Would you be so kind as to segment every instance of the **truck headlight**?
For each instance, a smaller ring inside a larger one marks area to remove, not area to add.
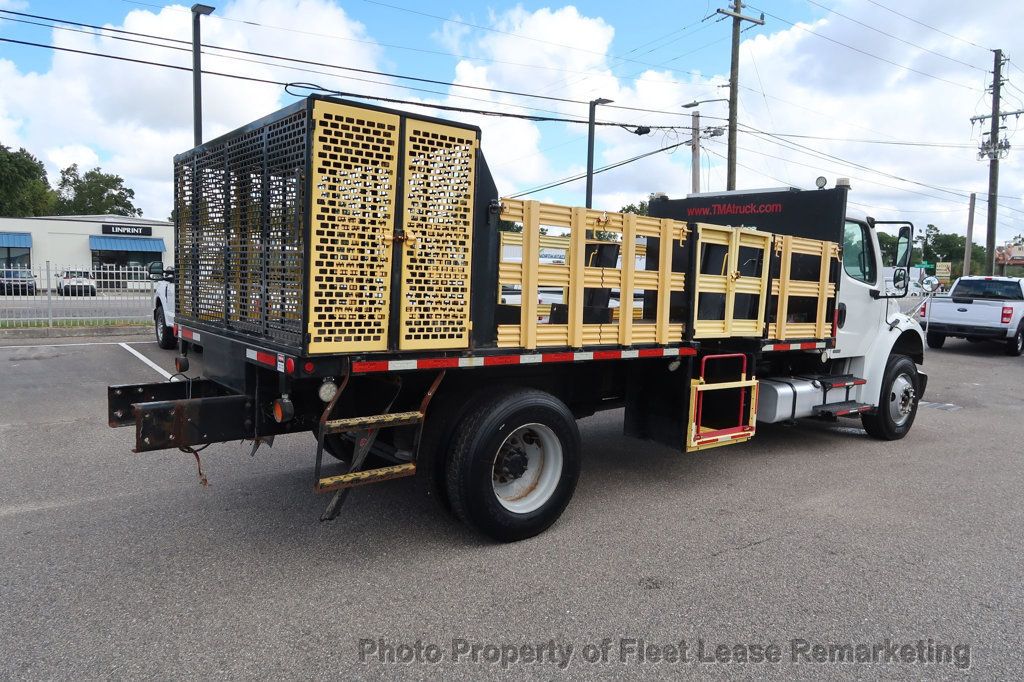
[[[318,389],[318,396],[322,402],[327,403],[331,402],[337,394],[338,388],[336,384],[330,379],[326,379],[320,386]]]

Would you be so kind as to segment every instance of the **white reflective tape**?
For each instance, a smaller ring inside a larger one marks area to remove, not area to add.
[[[522,355],[519,360],[520,364],[529,364],[538,363],[542,362],[542,356],[538,354],[533,354],[531,355]]]
[[[246,355],[247,359],[254,360],[258,359],[257,358],[257,352],[256,350],[247,348],[246,351]]]
[[[466,358],[459,358],[459,367],[479,367],[484,366],[484,357],[468,357]]]
[[[388,362],[388,368],[392,371],[413,369],[417,369],[417,360],[392,360]]]
[[[639,357],[639,350],[626,350],[621,352],[621,358],[626,359]]]
[[[201,341],[201,336],[199,332],[192,332],[192,340],[196,343],[200,343]]]
[[[663,351],[664,356],[679,356],[679,348],[665,348]]]
[[[575,352],[573,356],[574,361],[582,361],[593,360],[593,352]]]

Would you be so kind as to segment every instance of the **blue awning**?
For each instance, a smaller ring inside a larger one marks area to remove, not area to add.
[[[89,235],[90,249],[96,251],[154,252],[161,253],[165,251],[163,238],[145,237],[121,237]]]
[[[0,247],[25,248],[31,248],[32,242],[30,233],[12,232],[0,232]]]

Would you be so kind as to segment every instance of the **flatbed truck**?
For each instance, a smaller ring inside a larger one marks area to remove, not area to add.
[[[258,445],[291,433],[310,438],[312,488],[332,495],[321,518],[335,519],[350,488],[408,476],[470,526],[500,542],[536,536],[557,520],[571,499],[584,457],[577,420],[601,410],[622,409],[624,434],[692,453],[750,441],[759,423],[855,417],[876,439],[897,440],[909,432],[926,385],[921,328],[886,294],[875,221],[846,219],[847,183],[814,191],[786,189],[653,199],[646,216],[500,197],[473,126],[329,97],[313,96],[175,157],[175,334],[181,347],[175,364],[185,380],[108,387],[108,423],[135,429],[135,452],[177,449],[196,455],[207,444],[243,439]],[[203,346],[204,378],[184,377],[194,347]],[[904,268],[914,228],[901,222],[899,244]]]

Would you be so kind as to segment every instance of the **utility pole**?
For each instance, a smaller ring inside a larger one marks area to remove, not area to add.
[[[733,18],[729,94],[728,149],[727,160],[727,190],[734,190],[736,182],[736,169],[737,151],[736,147],[738,99],[739,54],[741,21],[749,21],[755,24],[764,25],[764,14],[758,19],[742,15],[742,10],[745,5],[741,0],[733,0],[731,10],[717,9],[717,13],[729,16]]]
[[[691,181],[691,189],[692,193],[696,194],[700,192],[700,112],[694,111],[691,117]]]
[[[194,145],[199,146],[202,142],[202,104],[201,81],[201,56],[200,21],[202,16],[211,14],[215,8],[211,6],[196,3],[191,7],[192,17],[192,39],[193,103],[194,133]]]
[[[970,193],[968,223],[967,224],[962,276],[969,276],[972,262],[973,230],[976,200],[976,193]]]
[[[612,103],[611,99],[599,98],[589,102],[589,114],[587,164],[585,206],[592,209],[593,181],[594,152],[595,134],[595,125],[596,107],[599,105]]]

